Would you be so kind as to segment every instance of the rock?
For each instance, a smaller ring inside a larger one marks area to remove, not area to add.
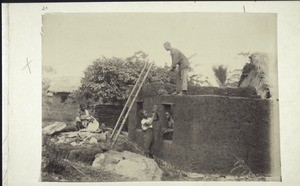
[[[121,175],[127,177],[133,181],[152,181],[157,180],[155,181],[161,180],[162,176],[162,171],[154,160],[143,156],[138,154],[127,151],[120,152],[114,151],[108,151],[105,153],[97,154],[95,159],[92,165],[93,167],[100,168],[106,171]]]
[[[76,142],[72,142],[71,144],[70,142],[70,145],[75,146],[77,146],[77,143]]]
[[[113,130],[112,128],[108,127],[105,129],[108,130],[110,132],[114,131]]]
[[[56,132],[60,131],[66,127],[66,124],[62,122],[56,122],[43,128],[43,130],[42,130],[44,134],[51,135]]]
[[[226,180],[230,181],[228,180],[233,181],[237,179],[237,176],[227,175],[226,178]]]
[[[92,137],[94,135],[92,133],[84,131],[80,131],[78,134],[78,135],[80,138],[85,139]]]
[[[54,143],[67,143],[67,142],[64,136],[59,136],[58,139],[59,140]]]
[[[68,132],[68,136],[69,138],[78,137],[78,132]]]
[[[105,141],[107,138],[107,134],[105,133],[97,133],[99,134],[94,134],[93,137],[97,139],[99,141]]]
[[[192,173],[186,173],[186,175],[187,177],[195,179],[196,178],[203,178],[206,176],[204,174]]]
[[[98,143],[97,139],[95,137],[91,137],[89,141],[89,143],[95,144]]]
[[[128,136],[128,132],[122,131],[121,130],[121,134],[127,136]]]
[[[56,136],[51,138],[50,141],[54,142],[56,144],[68,144],[72,146],[87,145],[97,144],[99,142],[106,142],[107,139],[109,135],[109,131],[108,131],[104,133],[94,133],[81,131],[78,131],[74,132],[63,132]]]
[[[51,138],[50,141],[54,143],[55,143],[59,140],[56,138]]]
[[[74,137],[71,138],[67,136],[69,135],[67,135],[63,133],[58,136],[57,137],[57,141],[55,141],[53,142],[57,144],[62,143],[71,143],[79,139],[77,138],[79,137],[74,138]]]

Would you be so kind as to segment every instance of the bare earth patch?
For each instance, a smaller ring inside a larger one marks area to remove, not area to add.
[[[119,172],[109,168],[109,163],[103,163],[107,160],[118,160],[115,166],[124,159],[124,163],[130,163],[125,156],[129,154],[135,154],[135,161],[138,162],[138,159],[143,159],[147,158],[138,154],[143,154],[142,150],[137,147],[128,141],[126,132],[122,132],[112,154],[110,156],[107,146],[108,139],[96,136],[101,134],[97,134],[74,132],[70,132],[57,135],[43,135],[42,172],[42,182],[104,182],[127,181],[137,181],[139,179],[120,174]],[[170,181],[264,181],[266,177],[247,174],[242,176],[238,176],[211,174],[201,174],[185,172],[177,169],[169,165],[165,162],[156,158],[154,159],[162,173],[158,179],[157,177],[153,180]],[[100,160],[97,166],[93,166],[97,157],[101,156],[105,157],[105,154],[108,154],[105,159]],[[143,179],[150,179],[147,181],[153,181],[148,176]],[[112,158],[113,154],[116,154],[116,158]],[[102,160],[103,166],[100,165]]]

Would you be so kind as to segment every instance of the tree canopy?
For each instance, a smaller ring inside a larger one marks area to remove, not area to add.
[[[138,51],[133,55],[129,57],[125,58],[120,58],[114,57],[110,58],[104,57],[104,56],[93,61],[93,62],[84,72],[84,76],[81,81],[81,85],[79,89],[80,94],[87,100],[91,99],[95,102],[102,100],[104,103],[107,102],[113,103],[126,99],[129,94],[128,90],[130,85],[134,85],[144,65],[148,60],[147,55],[142,51]],[[162,67],[154,65],[151,70],[145,83],[151,83],[156,82],[165,83],[176,84],[176,80],[177,72],[170,72],[170,67],[166,65]],[[201,74],[195,74],[190,76],[189,81],[189,85],[200,86],[204,83],[210,85],[207,79],[203,80],[200,78]],[[190,71],[194,70],[191,67],[189,70]]]
[[[125,58],[127,59],[114,57],[110,58],[102,57],[95,60],[92,65],[88,66],[84,73],[84,77],[82,78],[81,83],[80,91],[87,100],[92,98],[95,102],[101,99],[105,102],[115,102],[118,100],[126,99],[128,95],[128,89],[130,85],[134,85],[146,61],[148,61],[147,56],[144,52],[140,51],[133,54],[135,55]],[[145,83],[154,82],[170,83],[174,84],[176,83],[175,78],[173,73],[169,72],[168,67],[159,67],[154,65],[149,73],[149,75]]]

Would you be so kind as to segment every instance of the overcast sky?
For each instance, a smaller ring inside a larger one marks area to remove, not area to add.
[[[164,50],[163,45],[164,41],[169,41],[173,47],[178,48],[188,57],[195,53],[198,54],[190,60],[196,72],[208,77],[213,84],[216,85],[212,69],[212,65],[227,65],[229,70],[236,69],[241,69],[246,62],[246,59],[236,55],[241,52],[255,51],[264,52],[274,55],[276,51],[276,18],[275,14],[222,13],[79,13],[73,14],[62,13],[60,14],[47,14],[43,16],[43,36],[42,40],[43,48],[43,65],[51,66],[56,70],[58,75],[69,76],[83,76],[83,71],[97,58],[102,56],[111,57],[127,57],[132,55],[137,51],[141,50],[148,54],[150,59],[154,60],[157,65],[162,66],[166,63],[171,64],[171,59],[169,53]]]

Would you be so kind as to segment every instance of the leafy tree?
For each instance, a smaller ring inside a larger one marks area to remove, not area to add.
[[[91,99],[95,102],[100,100],[104,102],[116,103],[122,100],[126,99],[129,94],[128,90],[130,85],[134,85],[139,76],[142,69],[144,65],[148,60],[148,55],[142,51],[138,51],[133,55],[124,59],[115,57],[110,58],[102,57],[97,59],[85,70],[84,75],[81,81],[81,87],[78,89],[85,99]],[[160,67],[153,65],[150,71],[147,79],[145,83],[151,83],[156,82],[165,83],[176,84],[176,80],[177,72],[170,72],[170,67],[166,65],[164,67]],[[195,84],[199,85],[202,81],[198,79],[198,75],[195,75],[190,78],[189,84]]]
[[[119,100],[126,99],[129,93],[128,92],[129,85],[134,85],[146,61],[148,61],[147,56],[144,52],[138,50],[134,55],[127,58],[126,59],[113,57],[114,58],[108,58],[104,57],[96,59],[84,72],[84,76],[81,81],[81,85],[80,90],[81,94],[84,95],[85,99],[92,99],[97,102],[100,98],[104,102],[110,102],[115,103]],[[173,83],[171,73],[169,72],[167,67],[158,67],[154,65],[149,73],[146,83],[158,82],[165,83]]]
[[[225,84],[227,76],[227,67],[222,66],[224,65],[220,65],[216,67],[213,67],[213,70],[215,74],[217,81],[220,87],[221,85],[222,87],[226,85]]]

